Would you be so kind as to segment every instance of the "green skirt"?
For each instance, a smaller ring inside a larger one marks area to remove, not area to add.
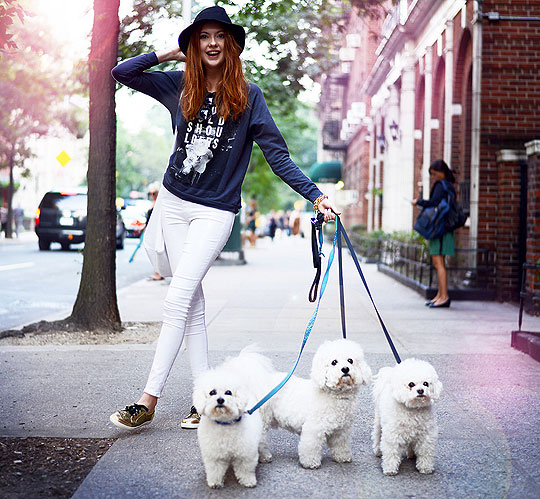
[[[450,256],[455,254],[454,245],[454,239],[453,232],[448,232],[443,235],[442,242],[440,238],[438,239],[429,240],[429,247],[430,255],[450,255]]]

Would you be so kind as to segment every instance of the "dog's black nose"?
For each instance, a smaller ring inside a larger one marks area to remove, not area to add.
[[[424,394],[424,390],[422,389],[418,389],[417,392],[419,395],[423,395]]]
[[[344,374],[348,374],[350,369],[348,368],[350,367],[344,366],[346,367],[342,367],[341,370]]]
[[[224,401],[224,399],[220,397],[220,398],[217,399],[217,404],[222,405],[223,405]]]

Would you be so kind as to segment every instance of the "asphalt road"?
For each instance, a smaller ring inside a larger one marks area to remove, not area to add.
[[[35,234],[25,233],[19,241],[0,240],[0,331],[19,327],[42,319],[53,318],[63,318],[69,314],[76,298],[79,286],[83,257],[81,251],[83,244],[75,245],[68,251],[62,251],[58,243],[52,243],[50,251],[39,251]],[[153,273],[143,248],[140,249],[132,263],[128,262],[139,240],[126,238],[125,249],[117,251],[117,288],[120,289]]]

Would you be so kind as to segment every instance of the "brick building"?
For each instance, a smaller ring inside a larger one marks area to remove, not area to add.
[[[364,119],[362,128],[346,136],[343,146],[343,156],[345,189],[362,188],[367,202],[347,209],[348,224],[365,223],[369,229],[398,230],[410,231],[417,213],[408,200],[429,194],[429,163],[442,157],[456,173],[458,194],[461,204],[471,210],[467,226],[456,233],[458,247],[471,249],[473,267],[475,250],[485,249],[495,256],[496,268],[494,283],[498,300],[513,300],[519,296],[521,264],[526,260],[533,263],[540,259],[537,199],[536,161],[540,128],[540,85],[537,81],[537,69],[540,65],[540,0],[518,0],[510,2],[501,0],[401,0],[390,12],[380,27],[380,41],[374,52],[376,59],[372,63],[367,56],[362,63],[372,67],[361,84],[350,77],[343,93],[349,103],[358,96],[364,100],[368,119]]]

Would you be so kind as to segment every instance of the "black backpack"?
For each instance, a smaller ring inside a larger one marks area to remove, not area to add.
[[[468,217],[468,215],[463,209],[456,201],[456,195],[449,190],[444,181],[441,182],[441,183],[448,196],[449,211],[446,213],[445,230],[447,232],[452,232],[459,228],[464,226]]]

